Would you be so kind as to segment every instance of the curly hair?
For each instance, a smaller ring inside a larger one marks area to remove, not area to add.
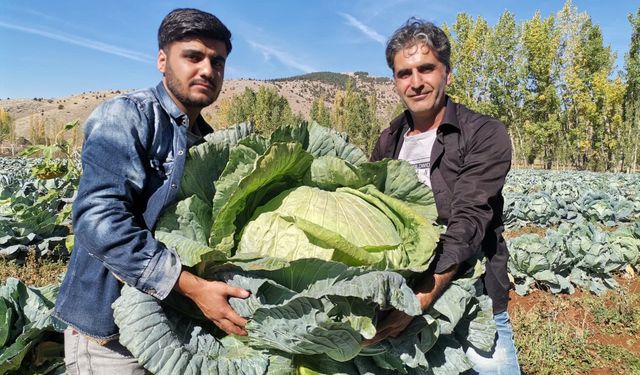
[[[438,60],[445,65],[448,71],[452,70],[450,64],[451,46],[448,38],[444,31],[432,23],[422,20],[418,18],[412,17],[401,27],[394,32],[387,42],[385,54],[388,66],[394,71],[394,58],[397,53],[403,49],[419,44],[425,44],[430,50],[434,52]]]

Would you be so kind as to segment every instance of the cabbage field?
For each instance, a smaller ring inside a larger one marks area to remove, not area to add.
[[[490,318],[490,302],[478,290],[478,277],[483,271],[482,260],[453,285],[428,312],[421,313],[409,288],[415,275],[429,266],[441,227],[434,223],[435,208],[431,192],[418,182],[408,165],[392,161],[368,163],[364,154],[336,133],[315,125],[279,129],[269,139],[254,134],[247,123],[216,133],[191,151],[178,201],[160,220],[155,236],[177,250],[183,262],[203,277],[221,279],[253,291],[251,299],[230,301],[236,310],[250,319],[248,339],[225,336],[211,327],[194,307],[174,295],[164,304],[128,287],[113,307],[123,344],[153,373],[260,374],[264,373],[343,374],[460,374],[471,367],[463,349],[470,347],[489,350],[495,330]],[[504,218],[510,253],[509,270],[517,295],[590,293],[596,299],[621,289],[620,276],[634,276],[640,266],[640,175],[565,171],[512,170],[506,182]],[[71,250],[70,210],[78,177],[71,160],[0,158],[0,259],[21,264],[28,254],[46,260],[67,259]],[[0,373],[64,373],[60,338],[65,326],[51,316],[58,284],[37,287],[9,277],[0,287]],[[392,307],[417,317],[405,334],[372,347],[363,346],[362,340],[374,336],[377,313]],[[352,229],[355,222],[368,224]],[[318,212],[306,207],[322,207]]]

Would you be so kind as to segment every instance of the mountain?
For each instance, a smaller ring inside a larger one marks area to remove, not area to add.
[[[344,90],[348,78],[354,79],[356,88],[368,94],[373,92],[377,95],[378,103],[378,116],[385,121],[389,113],[398,101],[392,81],[388,78],[370,76],[365,72],[346,73],[316,72],[292,77],[269,80],[241,79],[225,81],[219,98],[214,104],[204,109],[203,113],[215,119],[220,103],[242,93],[247,87],[257,91],[260,86],[268,86],[275,87],[281,95],[287,99],[294,113],[301,113],[304,117],[308,118],[313,100],[318,97],[324,97],[327,106],[331,106],[334,97],[337,90]],[[85,92],[75,95],[53,98],[13,99],[0,99],[0,107],[9,113],[15,122],[17,137],[29,138],[35,123],[44,123],[47,129],[59,129],[63,124],[78,119],[82,124],[96,106],[102,102],[117,95],[131,90],[121,89],[97,92]]]

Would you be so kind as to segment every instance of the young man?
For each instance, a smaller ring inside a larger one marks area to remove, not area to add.
[[[447,226],[440,239],[441,250],[431,270],[425,273],[425,279],[416,291],[423,310],[430,306],[456,274],[464,271],[475,257],[483,253],[487,259],[484,281],[485,291],[493,300],[493,311],[498,330],[496,347],[493,353],[478,353],[470,349],[466,352],[474,364],[474,370],[483,374],[520,374],[507,309],[509,282],[507,271],[508,252],[502,235],[503,227],[502,221],[503,199],[501,192],[511,163],[511,143],[504,125],[497,120],[480,114],[452,101],[446,94],[446,87],[451,82],[450,44],[446,34],[434,24],[411,18],[407,23],[393,34],[386,46],[386,60],[393,73],[395,88],[408,109],[391,122],[389,127],[382,132],[371,156],[372,161],[390,158],[406,160],[415,166],[420,180],[432,188],[440,222]],[[375,342],[402,332],[412,319],[408,316],[395,310],[378,325],[379,334],[371,341]]]
[[[68,373],[119,374],[144,374],[143,370],[127,350],[117,341],[118,329],[114,322],[111,305],[119,295],[123,282],[160,299],[164,299],[173,289],[193,300],[210,320],[227,333],[245,335],[244,327],[246,320],[238,315],[227,302],[228,296],[247,298],[248,292],[220,282],[203,280],[184,270],[176,253],[154,238],[152,232],[162,209],[170,205],[179,189],[188,148],[202,141],[202,137],[212,130],[200,115],[201,110],[216,100],[223,84],[225,61],[231,50],[231,33],[221,21],[211,14],[194,9],[175,9],[164,18],[158,32],[159,51],[156,66],[163,74],[162,80],[156,87],[119,96],[102,104],[94,111],[85,124],[85,138],[82,155],[83,173],[73,208],[74,248],[55,308],[56,316],[70,325],[65,334],[65,358]]]

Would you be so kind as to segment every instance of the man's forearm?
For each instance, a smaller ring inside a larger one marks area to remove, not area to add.
[[[420,302],[421,307],[423,311],[429,308],[442,293],[452,279],[458,269],[457,265],[451,267],[443,273],[433,274],[424,278],[418,286],[416,290],[416,294]]]
[[[191,292],[195,290],[199,287],[201,287],[201,283],[202,279],[194,275],[187,271],[183,270],[180,274],[176,283],[174,286],[174,290],[187,297],[191,298]]]

